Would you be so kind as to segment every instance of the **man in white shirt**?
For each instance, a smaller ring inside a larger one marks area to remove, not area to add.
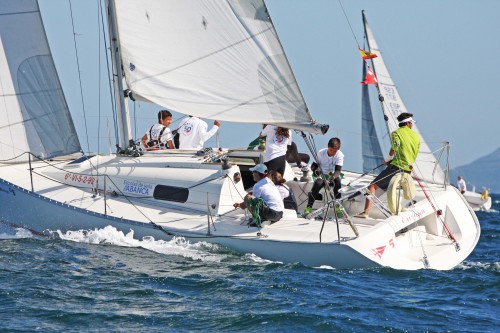
[[[466,183],[464,179],[460,176],[458,176],[457,183],[457,187],[462,194],[464,194],[466,191]]]
[[[172,114],[167,110],[160,110],[158,113],[158,123],[151,126],[151,127],[144,135],[141,140],[144,147],[151,149],[157,149],[161,148],[174,149],[174,146],[172,141],[173,137],[169,127],[172,121]]]
[[[215,120],[214,125],[209,131],[207,131],[208,127],[207,123],[197,117],[191,116],[186,120],[184,121],[178,130],[179,136],[179,149],[190,150],[198,150],[203,148],[204,143],[216,133],[220,126],[219,121]]]
[[[341,181],[340,176],[343,164],[344,154],[340,151],[341,143],[340,139],[335,137],[330,139],[328,143],[328,148],[321,149],[318,153],[318,159],[319,165],[315,163],[311,164],[311,169],[315,174],[319,176],[321,171],[322,171],[329,185],[333,187],[335,198],[340,198],[339,190],[341,186]],[[321,199],[319,192],[325,185],[322,177],[317,177],[313,185],[311,190],[308,194],[308,201],[307,206],[304,212],[305,215],[310,214],[315,200]]]
[[[265,221],[267,220],[274,224],[282,218],[284,209],[284,204],[278,189],[267,175],[267,167],[263,164],[259,164],[249,170],[253,172],[253,178],[256,183],[253,188],[253,194],[247,194],[245,197],[243,202],[234,204],[233,207],[243,209],[248,208],[250,209],[254,218],[255,224],[248,224],[251,226],[260,226],[260,221]],[[263,200],[263,205],[257,205],[256,197]],[[257,207],[259,212],[252,211],[252,207]]]

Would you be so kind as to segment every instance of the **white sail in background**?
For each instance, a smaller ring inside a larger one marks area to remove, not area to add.
[[[76,133],[51,55],[37,2],[33,0],[20,1],[16,0],[2,0],[0,9],[0,159],[4,161],[22,155],[16,162],[28,159],[28,155],[23,153],[30,152],[41,158],[46,158],[73,153],[81,149]]]
[[[363,12],[363,19],[365,30],[365,34],[370,52],[376,54],[376,58],[371,59],[374,71],[377,79],[380,92],[384,99],[384,111],[388,118],[387,125],[389,132],[395,131],[399,128],[399,124],[397,120],[397,116],[402,113],[408,111],[400,96],[398,91],[383,60],[382,55],[375,39],[372,31]],[[420,132],[414,123],[413,130],[419,133],[421,141],[419,153],[414,166],[421,177],[425,180],[436,183],[444,183],[445,179],[444,173],[431,150]],[[418,120],[418,112],[415,115]]]
[[[115,0],[116,13],[122,60],[127,84],[134,95],[181,113],[207,118],[234,122],[282,124],[292,128],[301,128],[313,121],[298,86],[263,1],[259,0],[179,0],[155,1]]]

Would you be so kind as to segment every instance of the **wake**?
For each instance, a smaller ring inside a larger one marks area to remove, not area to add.
[[[192,243],[182,237],[175,237],[168,241],[162,240],[156,240],[152,237],[145,237],[141,239],[134,238],[134,233],[132,229],[126,234],[111,226],[107,226],[101,229],[87,230],[69,231],[63,232],[59,230],[52,232],[58,235],[59,238],[64,240],[82,243],[93,244],[106,244],[123,247],[132,247],[141,248],[161,254],[170,255],[176,255],[195,260],[206,262],[219,262],[226,258],[226,255],[218,253],[219,245],[202,242]]]

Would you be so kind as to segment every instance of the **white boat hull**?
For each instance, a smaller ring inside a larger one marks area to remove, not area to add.
[[[464,192],[464,196],[466,200],[470,206],[474,211],[487,211],[491,209],[492,203],[491,196],[486,196],[483,200],[483,198],[482,194],[474,192],[468,191]]]
[[[454,188],[442,189],[432,189],[436,205],[443,209],[444,220],[457,242],[448,239],[444,228],[435,216],[433,208],[426,200],[422,200],[406,211],[385,219],[361,219],[351,218],[360,234],[357,238],[350,225],[342,218],[338,224],[333,220],[319,221],[296,217],[294,212],[287,212],[281,221],[260,229],[246,226],[246,216],[239,210],[212,216],[213,222],[208,223],[208,214],[166,205],[153,199],[118,196],[105,198],[102,194],[95,196],[86,188],[69,187],[45,177],[33,176],[34,192],[30,191],[31,181],[26,165],[4,166],[0,169],[9,173],[9,180],[0,179],[0,220],[13,226],[25,228],[37,234],[53,237],[58,231],[102,229],[109,225],[125,233],[133,229],[135,238],[150,236],[156,239],[170,239],[177,235],[194,242],[203,241],[220,244],[243,253],[253,253],[262,258],[287,263],[300,262],[309,266],[330,266],[336,268],[364,268],[385,266],[400,269],[451,269],[464,260],[474,248],[478,240],[480,232],[479,224],[474,214],[465,203],[462,197]],[[361,197],[344,204],[353,216],[360,202]],[[460,244],[460,251],[456,250],[456,243]],[[226,205],[221,198],[221,206]]]

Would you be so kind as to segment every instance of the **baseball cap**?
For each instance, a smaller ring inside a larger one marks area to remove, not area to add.
[[[253,172],[257,172],[262,174],[266,174],[267,172],[267,166],[263,164],[257,164],[255,167],[248,169]]]

